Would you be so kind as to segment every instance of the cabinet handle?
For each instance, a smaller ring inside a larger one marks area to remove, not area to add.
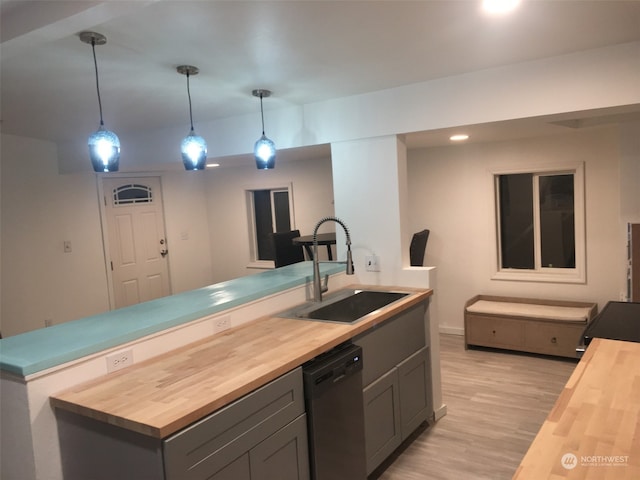
[[[492,333],[494,336],[496,334],[496,330],[493,330]]]
[[[551,343],[555,344],[557,343],[557,339],[556,337],[552,337],[551,339]]]

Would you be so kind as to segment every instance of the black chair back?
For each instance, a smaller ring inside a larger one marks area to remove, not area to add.
[[[410,246],[410,266],[423,266],[427,242],[429,235],[430,231],[427,229],[421,231],[414,234],[411,241]]]
[[[272,233],[272,238],[274,250],[274,260],[276,268],[300,262],[305,260],[303,248],[301,245],[295,245],[292,243],[292,239],[300,236],[299,229],[286,232],[280,232]]]

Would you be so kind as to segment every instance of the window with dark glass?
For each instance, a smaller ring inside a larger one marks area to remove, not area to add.
[[[500,230],[501,250],[501,268],[534,269],[534,244],[533,191],[532,174],[515,174],[511,175],[499,175]]]
[[[275,256],[271,239],[272,232],[285,232],[291,230],[289,191],[285,189],[272,190],[270,189],[252,191],[254,217],[256,250],[256,260],[274,260]]]
[[[575,224],[574,201],[574,176],[570,174],[564,175],[545,175],[539,177],[540,242],[541,252],[541,268],[575,268],[576,264],[575,251]]]
[[[550,174],[518,173],[497,176],[498,216],[500,251],[500,265],[502,269],[530,270],[559,269],[576,269],[575,206],[575,177],[573,173]]]

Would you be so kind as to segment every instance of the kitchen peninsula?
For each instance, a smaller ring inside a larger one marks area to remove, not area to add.
[[[195,461],[191,452],[177,462],[189,464],[173,478],[208,478],[227,465],[216,465],[198,474],[187,473],[224,451],[231,438],[240,437],[239,443],[247,443],[246,436],[263,425],[253,404],[259,401],[260,393],[251,393],[271,383],[275,389],[283,377],[299,375],[299,367],[309,360],[348,340],[370,331],[389,327],[388,323],[404,322],[404,312],[415,311],[412,321],[423,338],[407,353],[407,357],[426,346],[424,319],[431,289],[401,289],[409,294],[400,300],[372,312],[354,324],[323,322],[268,315],[148,361],[121,372],[73,388],[52,397],[51,404],[65,412],[60,415],[61,437],[70,438],[71,447],[62,443],[65,478],[82,478],[96,470],[101,472],[97,478],[138,478],[142,471],[150,478],[170,478],[171,465],[165,458],[166,472],[162,467],[162,457],[168,456],[173,443],[192,435],[189,450],[203,449]],[[421,421],[432,417],[431,386],[424,384],[421,403],[429,406]],[[227,418],[220,409],[241,398],[241,402],[252,403],[250,407],[237,407],[235,413]],[[153,461],[142,460],[132,452],[142,445],[153,454]],[[211,432],[216,430],[218,424],[227,424],[218,435],[228,437],[215,448],[216,438]],[[97,430],[101,438],[110,437],[109,442],[88,446],[88,439],[97,439]],[[294,398],[301,393],[290,393],[288,386],[277,398]],[[114,464],[123,455],[129,459],[124,470]],[[91,454],[96,449],[102,452],[113,450],[104,457]],[[241,422],[247,430],[236,434],[236,426]],[[86,456],[92,460],[83,467],[78,466]],[[403,335],[410,332],[404,323],[400,328]],[[295,476],[285,478],[308,478],[296,471]],[[111,428],[98,424],[94,420],[115,426]],[[385,291],[390,288],[375,286],[376,291]],[[283,404],[282,409],[291,408],[287,400]],[[280,402],[271,398],[267,404]],[[295,456],[290,463],[300,463]],[[230,456],[233,462],[240,454]],[[301,441],[286,437],[285,441]],[[206,429],[198,425],[208,423]],[[350,288],[367,288],[359,285]],[[77,414],[70,417],[66,412]]]
[[[78,346],[82,339],[77,334],[65,345],[65,335],[74,330],[66,324],[51,328],[50,355],[41,346],[21,355],[19,343],[44,342],[42,334],[3,340],[2,359],[3,400],[9,399],[4,409],[12,414],[3,419],[3,433],[11,429],[23,437],[23,445],[31,443],[35,459],[29,468],[23,465],[24,452],[15,447],[16,461],[11,469],[3,466],[8,478],[62,478],[56,419],[48,400],[51,395],[58,397],[53,403],[73,411],[71,404],[62,392],[86,382],[94,382],[97,378],[130,379],[157,361],[167,360],[175,367],[174,374],[202,380],[193,370],[180,372],[180,362],[191,348],[209,350],[214,356],[210,358],[200,357],[195,368],[219,365],[219,372],[228,372],[227,381],[221,382],[214,395],[204,399],[195,397],[191,413],[168,414],[157,425],[134,418],[129,424],[118,416],[115,422],[133,430],[144,430],[145,435],[161,437],[247,393],[319,353],[375,325],[382,317],[352,326],[278,318],[271,314],[306,301],[311,266],[309,261],[175,296],[176,304],[172,305],[171,297],[150,303],[146,317],[142,312],[143,307],[131,308],[130,315],[139,315],[142,324],[126,323],[123,311],[110,312],[115,320],[109,329],[93,318],[78,322],[95,327],[82,336],[87,344],[94,340],[96,345],[83,349]],[[120,350],[131,348],[135,362],[133,367],[107,375],[105,357]],[[323,274],[331,274],[330,287],[337,289],[347,286],[341,266],[323,265]],[[3,437],[4,458],[9,459],[10,441]],[[234,338],[240,342],[227,351],[221,345]],[[262,355],[251,351],[251,341],[264,349]],[[424,288],[418,296],[424,302],[432,292]],[[137,404],[128,392],[124,398],[134,408]],[[417,297],[413,295],[399,303],[412,304]],[[220,325],[231,325],[228,331],[216,333]],[[287,349],[277,349],[278,344],[293,341]],[[260,327],[251,323],[259,317],[265,323]],[[73,360],[71,350],[83,353]],[[177,387],[188,392],[188,387],[177,382]],[[238,358],[244,358],[247,363],[237,362]],[[274,350],[285,355],[276,357]],[[113,342],[105,348],[104,342]],[[54,344],[57,339],[63,346]],[[156,324],[148,319],[155,318]]]

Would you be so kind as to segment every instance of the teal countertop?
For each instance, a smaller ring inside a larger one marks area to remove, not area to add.
[[[17,335],[0,340],[0,369],[21,376],[25,376],[129,342],[151,334],[235,307],[312,281],[312,263],[307,261],[255,274],[104,313]],[[344,265],[321,264],[321,275],[344,272]]]

